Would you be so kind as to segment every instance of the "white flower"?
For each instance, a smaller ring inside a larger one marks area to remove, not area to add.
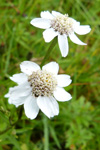
[[[46,29],[43,33],[43,35],[45,42],[50,42],[54,37],[58,36],[58,42],[61,53],[63,57],[66,57],[68,53],[68,41],[67,37],[69,36],[70,40],[75,43],[81,45],[88,45],[79,40],[79,38],[75,35],[74,31],[75,32],[80,35],[83,35],[88,33],[92,30],[91,29],[89,25],[80,25],[80,22],[79,22],[65,14],[65,15],[62,14],[58,12],[54,11],[53,10],[51,14],[49,11],[44,11],[40,13],[41,17],[42,18],[37,18],[33,19],[30,23],[34,26],[39,28]]]
[[[54,117],[52,116],[58,115],[59,111],[59,106],[56,100],[61,101],[67,101],[71,99],[72,98],[70,94],[69,93],[65,91],[63,87],[68,86],[71,82],[70,76],[68,75],[58,75],[59,66],[58,65],[56,62],[51,62],[47,64],[42,67],[42,71],[40,68],[36,63],[28,61],[23,61],[20,66],[22,73],[16,74],[11,77],[10,78],[10,79],[18,84],[19,85],[11,88],[10,87],[8,94],[5,95],[6,98],[9,98],[8,101],[10,104],[14,104],[17,108],[20,105],[24,104],[24,108],[26,116],[31,119],[34,119],[38,115],[39,109],[49,118]]]

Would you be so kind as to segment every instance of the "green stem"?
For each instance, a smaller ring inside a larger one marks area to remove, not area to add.
[[[44,115],[43,121],[44,127],[44,140],[45,138],[44,145],[44,150],[49,150],[49,135],[48,122],[47,118],[48,120],[48,118]],[[44,59],[42,61],[40,66],[42,67],[45,63],[45,62],[48,58],[51,52],[55,46],[57,42],[57,38],[55,38],[52,42],[47,51],[45,57],[44,55]]]
[[[44,127],[44,150],[49,150],[49,136],[48,123],[48,119],[47,121],[48,118],[44,115],[43,121]]]
[[[52,42],[48,49],[44,58],[42,61],[40,66],[42,67],[43,66],[45,62],[48,58],[50,54],[57,42],[57,38],[55,38]]]
[[[21,105],[18,115],[18,118],[16,122],[12,123],[10,122],[11,125],[7,128],[4,130],[0,132],[0,136],[1,135],[5,133],[11,129],[12,129],[12,127],[16,125],[20,120],[22,116],[22,111],[23,109]]]
[[[76,100],[77,98],[77,89],[76,85],[74,85],[73,89],[74,97],[73,95],[73,100]],[[74,81],[72,82],[76,83],[77,77],[77,73],[75,71],[74,76]]]
[[[12,129],[12,127],[16,125],[19,120],[17,120],[17,121],[7,128],[3,131],[0,132],[0,136],[1,135],[5,133],[11,129]]]
[[[14,32],[12,32],[12,37],[11,37],[9,46],[6,60],[5,64],[5,68],[4,73],[6,74],[7,73],[10,61],[11,50],[12,48],[14,37]]]

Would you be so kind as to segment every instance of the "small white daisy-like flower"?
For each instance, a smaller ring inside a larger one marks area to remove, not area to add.
[[[70,94],[69,93],[65,91],[63,87],[68,86],[71,82],[70,76],[69,75],[61,74],[63,75],[58,75],[59,65],[55,62],[51,62],[43,66],[41,70],[39,66],[39,65],[33,62],[29,61],[25,61],[21,63],[20,66],[22,73],[16,74],[11,77],[10,78],[10,79],[18,84],[18,86],[13,87],[9,89],[9,92],[4,96],[7,98],[9,98],[8,101],[10,104],[14,104],[17,108],[20,105],[24,104],[24,108],[26,116],[31,119],[34,119],[38,115],[39,109],[49,118],[56,116],[59,112],[59,106],[56,100],[61,101],[67,101],[71,99],[72,98]]]
[[[51,14],[49,11],[43,11],[43,13],[42,11],[40,15],[41,17],[42,18],[37,18],[33,19],[30,23],[34,26],[39,28],[46,29],[43,33],[43,35],[45,42],[50,42],[54,37],[58,36],[58,42],[61,53],[63,57],[66,57],[68,54],[68,41],[67,37],[69,36],[70,40],[75,43],[81,45],[86,45],[88,44],[84,43],[81,41],[79,39],[75,34],[74,32],[75,32],[80,35],[83,35],[88,33],[92,30],[91,29],[89,25],[80,25],[80,22],[79,22],[74,19],[70,17],[66,14],[64,15],[58,12],[54,11],[53,10]]]

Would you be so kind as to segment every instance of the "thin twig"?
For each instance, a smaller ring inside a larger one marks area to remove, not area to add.
[[[51,52],[55,46],[57,41],[57,38],[55,38],[52,42],[46,53],[46,54],[43,60],[42,61],[40,66],[42,67],[43,66],[45,62],[48,58]]]

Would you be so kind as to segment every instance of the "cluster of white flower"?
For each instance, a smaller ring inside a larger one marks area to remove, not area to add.
[[[49,118],[53,117],[59,113],[59,106],[57,102],[58,101],[67,101],[71,99],[72,98],[70,94],[64,90],[66,89],[62,88],[68,86],[71,82],[70,76],[65,74],[59,75],[58,74],[59,67],[58,63],[54,62],[51,62],[45,65],[41,69],[39,65],[33,62],[29,61],[25,61],[20,64],[20,66],[22,73],[16,74],[9,78],[18,84],[18,86],[13,87],[9,89],[9,92],[4,97],[9,98],[8,101],[10,104],[14,104],[17,108],[20,105],[24,104],[24,108],[26,116],[31,119],[35,119],[39,112],[39,109]],[[64,57],[67,56],[68,52],[68,42],[67,38],[69,35],[69,37],[74,43],[82,45],[86,45],[85,43],[81,42],[78,38],[74,33],[75,32],[81,35],[81,34],[85,34],[89,33],[91,29],[89,25],[83,25],[85,26],[80,25],[80,23],[75,20],[67,15],[62,15],[61,13],[54,11],[53,10],[51,14],[49,11],[43,11],[45,12],[41,12],[41,18],[36,18],[31,21],[31,24],[37,27],[44,29],[46,29],[43,33],[44,40],[49,43],[54,37],[58,36],[58,41],[62,56]]]

